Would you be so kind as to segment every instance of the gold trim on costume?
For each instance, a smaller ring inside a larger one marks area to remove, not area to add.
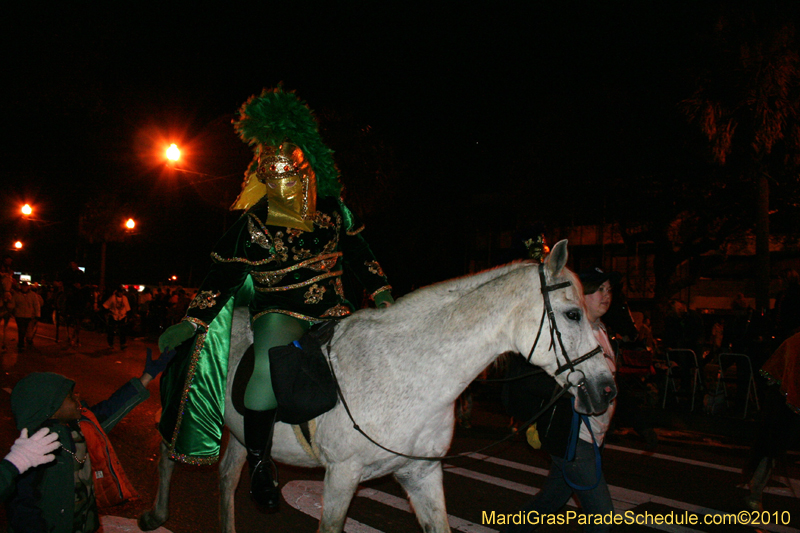
[[[270,238],[267,236],[269,232],[265,228],[261,229],[257,228],[253,220],[256,216],[248,216],[247,224],[251,242],[254,243],[267,250],[271,248]]]
[[[370,273],[375,274],[382,277],[386,277],[382,269],[377,260],[371,260],[369,261],[365,261],[365,265]]]
[[[177,454],[171,451],[170,450],[169,458],[179,462],[196,466],[209,465],[213,464],[218,461],[219,455],[212,456],[206,457],[199,457],[189,456],[185,454]]]
[[[325,319],[323,318],[313,317],[299,313],[294,312],[286,310],[278,309],[270,309],[258,313],[252,316],[251,320],[251,324],[255,323],[257,319],[267,314],[272,313],[278,313],[286,315],[295,318],[313,323]]]
[[[336,294],[344,299],[345,297],[345,293],[343,287],[342,280],[341,282],[341,277],[338,277],[333,280],[332,280],[331,284],[334,286],[334,290],[335,294]]]
[[[376,295],[382,292],[389,291],[391,291],[392,288],[389,284],[378,289],[371,294],[370,297],[373,301]]]
[[[308,289],[304,295],[304,303],[309,304],[315,304],[319,303],[323,299],[326,289],[322,287],[315,283]]]
[[[365,228],[366,227],[362,224],[361,226],[354,230],[350,230],[346,231],[346,235],[351,236],[357,235],[358,233],[362,232]]]
[[[194,308],[198,308],[202,310],[216,306],[216,298],[220,296],[221,293],[218,291],[200,291],[196,296],[189,304],[188,307],[189,309]]]
[[[175,453],[175,447],[182,422],[183,415],[201,351],[205,341],[206,336],[206,332],[202,331],[197,336],[193,347],[190,361],[179,405],[176,423],[171,442],[168,446],[169,457],[174,460],[190,464],[212,464],[218,460],[218,455],[206,457],[194,457]]]
[[[347,306],[339,304],[324,312],[321,316],[320,319],[329,318],[337,318],[345,316],[351,314],[351,310]]]
[[[208,324],[201,320],[193,317],[188,316],[184,316],[182,320],[185,321],[190,322],[200,327],[205,331],[207,331],[209,327]]]
[[[254,289],[259,292],[278,292],[290,290],[297,288],[304,287],[322,280],[332,277],[341,276],[343,271],[341,271],[328,272],[312,278],[308,280],[294,284],[275,287],[264,287],[254,286]]]
[[[293,255],[292,259],[296,261],[304,260],[312,256],[314,253],[309,250],[301,248],[292,247],[291,251],[295,254]]]

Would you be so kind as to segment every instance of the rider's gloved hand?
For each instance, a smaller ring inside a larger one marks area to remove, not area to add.
[[[42,428],[29,438],[27,428],[22,430],[20,437],[14,443],[9,453],[5,458],[15,466],[20,474],[31,468],[48,462],[54,459],[53,452],[61,446],[58,440],[58,434],[52,432],[47,428]]]
[[[394,300],[390,292],[388,291],[383,291],[375,295],[374,300],[377,308],[387,307],[393,304]]]
[[[171,326],[165,330],[163,334],[159,338],[158,343],[159,349],[162,354],[166,351],[174,349],[181,344],[195,335],[195,326],[191,323],[187,321],[183,321]]]

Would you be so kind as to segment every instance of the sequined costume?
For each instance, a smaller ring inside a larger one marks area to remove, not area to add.
[[[265,198],[246,211],[218,242],[212,254],[213,266],[190,305],[185,319],[199,326],[191,348],[178,355],[162,377],[161,386],[163,412],[159,430],[168,445],[173,459],[191,463],[209,463],[217,460],[222,431],[231,319],[236,296],[253,288],[249,306],[253,322],[266,313],[279,313],[307,321],[329,320],[349,315],[354,309],[344,296],[341,277],[345,268],[352,272],[371,296],[391,289],[381,268],[361,234],[363,227],[342,201],[329,197],[318,197],[312,231],[266,225],[269,202]]]

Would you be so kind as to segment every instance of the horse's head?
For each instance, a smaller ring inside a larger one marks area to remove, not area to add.
[[[536,320],[534,331],[535,339],[533,353],[529,362],[543,369],[563,386],[568,386],[575,399],[575,409],[582,413],[598,413],[606,410],[617,393],[615,382],[586,316],[580,282],[575,274],[566,268],[567,256],[567,240],[562,240],[557,243],[538,271],[542,291],[541,318]],[[537,329],[542,334],[536,335]]]

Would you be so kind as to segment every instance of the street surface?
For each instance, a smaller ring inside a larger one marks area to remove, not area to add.
[[[665,515],[683,517],[685,512],[707,515],[743,512],[744,487],[741,472],[756,425],[732,419],[709,418],[704,427],[700,415],[669,416],[670,426],[657,428],[661,442],[653,452],[646,452],[643,440],[623,428],[609,438],[603,457],[603,467],[618,513]],[[80,348],[65,347],[63,329],[56,345],[53,325],[40,324],[35,348],[18,355],[15,348],[16,332],[13,323],[8,330],[8,351],[3,352],[0,400],[0,446],[6,451],[16,437],[8,396],[15,382],[31,371],[59,372],[77,381],[76,389],[89,405],[103,400],[127,380],[142,373],[146,347],[156,348],[153,342],[131,340],[126,351],[109,350],[103,334],[82,331]],[[451,528],[466,533],[486,533],[503,530],[496,517],[513,513],[541,487],[547,473],[548,459],[543,453],[532,450],[520,436],[478,455],[446,462],[444,481]],[[107,510],[106,532],[138,531],[132,520],[147,508],[155,493],[159,438],[155,426],[160,411],[157,383],[152,383],[151,398],[126,417],[110,434],[122,464],[142,498]],[[279,514],[262,516],[248,499],[246,471],[236,497],[236,523],[239,533],[274,531],[315,531],[320,511],[323,471],[279,466],[285,502]],[[194,467],[179,465],[173,478],[170,517],[164,528],[175,533],[200,533],[217,531],[218,492],[216,466]],[[351,504],[346,531],[353,533],[401,533],[421,531],[398,484],[389,477],[365,483]],[[793,452],[771,483],[763,503],[772,523],[758,526],[758,530],[782,532],[800,531],[800,469],[797,454]],[[478,390],[471,429],[457,428],[451,453],[470,452],[508,435],[508,423],[491,388]],[[745,532],[757,530],[753,525],[619,525],[614,531],[636,532],[669,531]],[[538,529],[543,532],[583,530],[575,521],[568,525],[548,525]],[[728,432],[709,431],[705,428],[731,428]],[[5,514],[0,510],[0,527],[5,527]],[[494,511],[496,524],[485,521]],[[790,522],[775,525],[776,519]]]

